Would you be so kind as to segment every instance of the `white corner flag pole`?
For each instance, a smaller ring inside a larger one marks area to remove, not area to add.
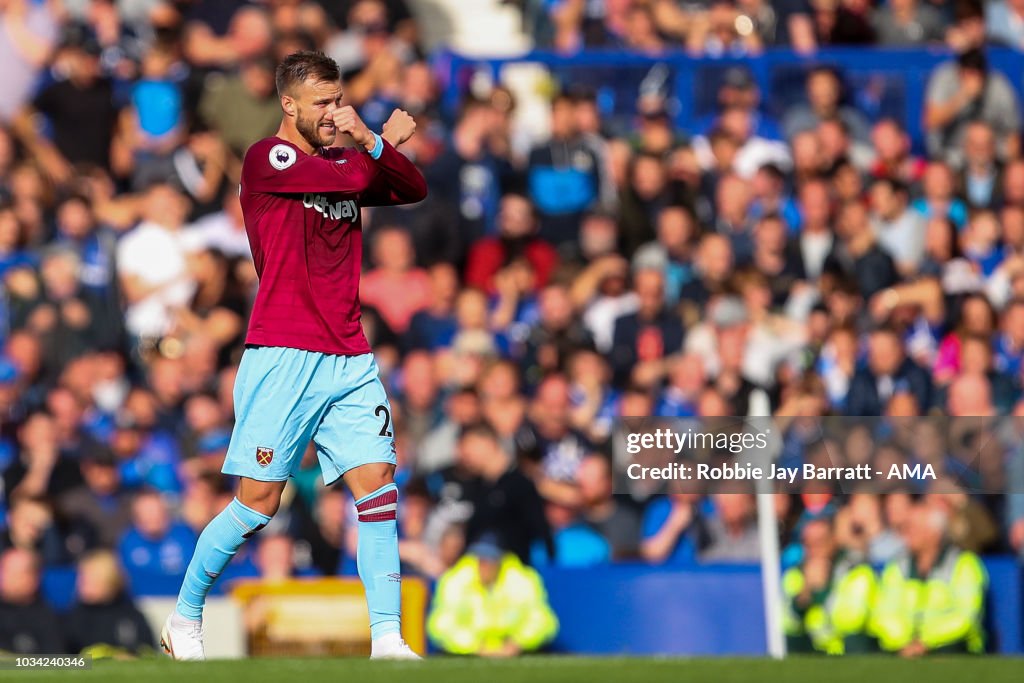
[[[757,497],[758,524],[761,552],[761,572],[763,588],[766,633],[768,654],[775,659],[783,659],[786,655],[786,646],[783,632],[780,557],[773,495],[769,492],[758,492]],[[771,483],[765,481],[757,486],[760,488]]]
[[[773,487],[771,482],[763,476],[756,481],[756,491],[759,539],[767,648],[769,656],[775,659],[783,659],[786,655],[786,644],[784,636],[782,614],[781,565]],[[769,418],[753,418],[758,425],[771,429],[768,438],[768,448],[764,449],[760,464],[763,472],[769,472],[777,454],[781,451],[782,435],[778,430],[778,424]]]

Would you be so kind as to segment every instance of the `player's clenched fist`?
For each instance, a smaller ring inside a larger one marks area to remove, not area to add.
[[[332,116],[335,127],[338,132],[348,134],[357,144],[371,149],[375,145],[375,140],[371,132],[356,112],[352,106],[344,106],[334,111]]]
[[[393,146],[397,146],[412,137],[416,130],[416,123],[414,118],[407,111],[395,109],[383,127],[383,137],[389,141]]]

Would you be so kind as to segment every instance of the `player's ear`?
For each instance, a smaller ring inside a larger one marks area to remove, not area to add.
[[[286,115],[291,116],[297,116],[297,109],[295,99],[289,95],[285,94],[280,97],[281,106]]]

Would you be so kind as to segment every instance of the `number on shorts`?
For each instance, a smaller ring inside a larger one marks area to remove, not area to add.
[[[379,417],[383,412],[384,418],[384,422],[378,436],[391,438],[393,435],[390,429],[390,421],[391,421],[389,409],[386,405],[380,404],[375,410],[375,415]]]

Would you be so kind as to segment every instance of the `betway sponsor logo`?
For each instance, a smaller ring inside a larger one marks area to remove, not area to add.
[[[306,208],[311,208],[315,210],[326,218],[333,220],[338,220],[352,222],[358,217],[359,207],[355,200],[340,200],[332,204],[325,195],[319,194],[305,193],[303,196],[303,206]]]

